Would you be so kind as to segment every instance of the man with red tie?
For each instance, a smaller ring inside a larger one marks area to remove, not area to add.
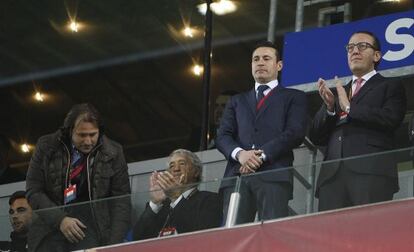
[[[384,151],[392,149],[394,133],[401,123],[404,117],[406,108],[406,100],[404,88],[399,80],[394,78],[386,78],[375,71],[381,59],[381,50],[379,41],[372,32],[360,31],[351,35],[350,39],[346,47],[349,67],[353,75],[352,80],[344,88],[341,81],[336,78],[336,93],[332,92],[327,86],[324,80],[319,79],[318,84],[319,93],[323,101],[323,105],[315,116],[310,132],[310,138],[315,144],[326,145],[325,160],[331,160]],[[398,173],[396,165],[391,155],[382,155],[374,155],[335,162],[330,162],[323,165],[318,178],[316,195],[319,199],[319,211],[390,200],[398,189]]]
[[[244,223],[253,221],[257,210],[260,220],[272,219],[288,215],[288,201],[292,198],[293,182],[291,169],[282,169],[293,165],[293,154],[292,149],[300,145],[304,139],[306,128],[307,102],[304,92],[298,90],[283,88],[277,80],[278,73],[282,68],[283,64],[277,49],[273,43],[266,41],[256,45],[253,51],[251,66],[255,84],[252,90],[233,96],[227,104],[217,134],[216,141],[218,150],[223,153],[228,161],[224,177],[247,175],[257,172],[266,172],[252,176],[243,176],[240,188],[241,197],[237,219],[236,223]],[[223,182],[220,188],[224,198],[224,217],[227,213],[229,198],[235,187]]]

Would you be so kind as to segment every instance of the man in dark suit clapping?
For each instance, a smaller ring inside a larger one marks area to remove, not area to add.
[[[381,50],[379,41],[372,32],[361,31],[352,34],[346,48],[349,67],[353,75],[352,80],[344,88],[340,79],[336,79],[336,92],[332,92],[327,86],[324,80],[320,79],[318,83],[319,94],[323,100],[323,105],[315,116],[310,132],[310,138],[315,144],[326,145],[325,160],[331,160],[373,153],[392,149],[394,132],[399,126],[404,118],[406,107],[406,100],[404,88],[399,80],[394,78],[386,78],[376,72],[376,68],[381,58]],[[318,179],[316,196],[319,196],[319,211],[383,201],[392,199],[394,194],[398,189],[398,177],[396,164],[391,155],[370,155],[359,158],[327,163],[322,166]]]

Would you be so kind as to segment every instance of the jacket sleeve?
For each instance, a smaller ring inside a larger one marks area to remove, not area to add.
[[[66,215],[61,209],[56,208],[57,204],[50,199],[46,192],[47,176],[46,171],[48,159],[48,155],[50,155],[50,148],[48,148],[47,139],[43,137],[38,140],[35,151],[31,159],[28,170],[26,180],[26,187],[27,197],[30,204],[33,210],[37,210],[47,208],[54,208],[47,210],[38,212],[39,217],[47,224],[52,227],[59,229],[60,224],[62,220]]]
[[[318,112],[316,113],[309,130],[309,137],[312,142],[316,145],[327,145],[330,136],[332,132],[335,128],[336,122],[338,119],[338,113],[332,116],[328,115],[326,105],[323,103]]]
[[[112,244],[122,242],[127,232],[130,227],[131,205],[130,196],[131,191],[127,165],[124,156],[123,152],[120,146],[119,147],[113,169],[115,172],[114,176],[111,179],[111,189],[110,187],[112,197],[121,196],[114,198],[114,202],[112,202],[110,210],[111,222],[111,233],[109,242]]]
[[[231,153],[235,148],[240,147],[239,143],[236,138],[237,138],[238,130],[236,116],[236,105],[237,107],[236,97],[231,97],[224,110],[222,118],[220,122],[220,126],[217,132],[216,142],[217,148],[226,158],[228,160],[232,160]]]
[[[284,129],[276,138],[268,139],[270,140],[261,146],[266,156],[268,162],[272,163],[276,161],[283,155],[287,152],[300,145],[303,141],[306,133],[307,121],[307,103],[306,96],[304,92],[295,90],[295,93],[291,96],[289,100],[288,109],[285,113],[285,119],[286,121]]]

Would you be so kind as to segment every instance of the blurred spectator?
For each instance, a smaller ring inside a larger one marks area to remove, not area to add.
[[[10,169],[8,157],[9,159],[9,153],[11,148],[11,144],[8,138],[0,133],[0,184],[4,184],[16,182],[25,180],[25,175],[15,170],[16,169]]]
[[[29,251],[69,251],[122,242],[130,224],[130,213],[131,207],[129,198],[119,198],[112,200],[92,202],[93,200],[130,194],[130,187],[127,167],[121,146],[104,135],[103,124],[97,110],[91,104],[76,104],[69,112],[65,118],[63,128],[52,134],[44,136],[39,139],[29,167],[26,183],[28,199],[33,209],[51,208],[65,205],[70,207],[50,209],[38,212],[38,222],[33,222],[32,228],[36,232],[30,232],[28,241]],[[80,202],[91,202],[88,204],[75,204]]]
[[[223,92],[215,99],[213,121],[214,124],[210,124],[209,127],[208,140],[207,149],[212,149],[216,148],[215,139],[217,130],[220,124],[220,121],[223,114],[224,109],[227,103],[231,96],[232,96],[238,93],[235,91],[229,90]],[[198,126],[192,129],[189,140],[187,144],[187,148],[193,151],[199,151],[200,147],[201,135],[201,127]]]
[[[216,148],[215,139],[217,134],[217,129],[219,128],[221,119],[223,115],[224,110],[227,103],[231,97],[237,94],[237,93],[238,92],[229,90],[230,91],[225,91],[223,92],[216,98],[214,108],[214,128],[210,129],[210,132],[208,146],[207,148],[210,149]]]
[[[0,251],[21,252],[27,251],[27,233],[32,221],[32,209],[28,203],[27,199],[25,197],[25,191],[17,191],[12,194],[9,200],[9,214],[10,222],[12,226],[13,230],[10,235],[11,241],[0,241]]]
[[[133,236],[135,240],[139,240],[162,236],[188,232],[209,228],[218,227],[221,223],[222,214],[218,194],[205,191],[198,191],[196,183],[200,182],[202,165],[198,157],[193,153],[187,150],[181,149],[177,149],[170,154],[167,171],[159,172],[155,171],[150,178],[150,200],[140,218],[134,227]]]

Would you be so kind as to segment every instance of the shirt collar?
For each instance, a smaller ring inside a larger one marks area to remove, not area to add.
[[[72,142],[72,153],[71,151],[72,164],[75,163],[85,155],[77,149]]]
[[[186,199],[189,197],[196,188],[194,187],[192,188],[191,188],[187,190],[178,197],[175,201],[170,203],[171,208],[174,208],[180,201],[183,197]]]
[[[269,91],[275,88],[278,84],[278,80],[276,79],[271,81],[265,84],[268,85],[270,89]],[[264,84],[260,84],[256,82],[255,85],[255,91],[257,92],[259,86]]]
[[[373,76],[377,73],[375,69],[370,72],[362,76],[361,78],[366,82]],[[358,79],[358,76],[357,78],[354,74],[352,78],[352,83],[356,82],[354,81]]]

